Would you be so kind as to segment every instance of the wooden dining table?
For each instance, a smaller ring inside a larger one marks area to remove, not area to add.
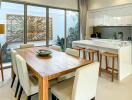
[[[38,95],[39,100],[48,100],[48,83],[49,81],[57,78],[61,76],[69,73],[74,71],[79,68],[85,65],[92,63],[92,62],[85,59],[77,58],[67,54],[65,52],[61,52],[53,50],[43,46],[44,47],[36,47],[20,49],[17,49],[17,53],[25,59],[29,70],[38,78],[39,92],[39,97]],[[39,50],[49,50],[53,53],[50,56],[44,57],[37,56],[36,53]]]

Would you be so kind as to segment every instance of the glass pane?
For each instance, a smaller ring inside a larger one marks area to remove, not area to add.
[[[27,6],[27,39],[28,43],[31,43],[35,45],[36,46],[46,45],[46,8],[42,7],[32,6]]]
[[[11,3],[5,2],[1,2],[0,15],[0,44],[3,51],[2,54],[2,59],[4,63],[9,62],[11,61],[10,54],[10,48],[14,48],[15,49],[20,47],[20,44],[23,44],[24,38],[24,5],[22,4]]]
[[[49,43],[50,45],[55,44],[61,46],[63,49],[64,47],[64,14],[65,16],[64,10],[56,9],[49,9]]]
[[[80,38],[79,27],[79,23],[78,16],[79,16],[78,12],[72,11],[66,11],[66,29],[67,27],[66,32],[67,36],[66,41],[66,46],[70,48],[72,47],[72,41],[79,40]]]
[[[5,42],[7,42],[7,46],[8,44],[7,48],[18,48],[21,43],[23,43],[24,39],[24,15],[23,17],[24,13],[24,5],[22,4],[10,3],[6,2],[2,2],[1,4],[0,15],[0,24],[3,25],[4,25],[4,30],[5,32],[0,34],[0,41],[1,45],[5,44]]]

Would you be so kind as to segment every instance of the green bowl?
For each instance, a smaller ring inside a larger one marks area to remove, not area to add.
[[[49,56],[52,52],[48,50],[38,50],[37,53],[38,56]]]

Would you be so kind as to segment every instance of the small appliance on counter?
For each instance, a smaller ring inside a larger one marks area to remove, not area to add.
[[[114,32],[113,35],[113,39],[122,40],[123,40],[123,32]]]
[[[123,32],[118,32],[117,35],[117,39],[122,40],[123,40]]]
[[[100,32],[96,32],[96,33],[91,34],[91,38],[101,38],[101,33]]]
[[[132,41],[132,37],[128,37],[128,41]]]

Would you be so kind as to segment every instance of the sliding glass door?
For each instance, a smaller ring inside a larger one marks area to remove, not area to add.
[[[15,48],[13,49],[19,48],[20,44],[23,44],[24,42],[24,5],[22,4],[11,3],[5,2],[1,2],[0,13],[0,44],[3,52],[2,53],[2,58],[3,62],[10,62],[11,58],[10,60],[10,49],[13,48]]]
[[[79,40],[80,39],[79,24],[79,13],[75,11],[66,11],[66,47],[67,47],[71,48],[72,46],[72,42],[76,40]]]
[[[51,45],[55,44],[61,46],[63,48],[64,48],[64,44],[65,34],[64,36],[65,32],[65,11],[63,10],[50,8],[49,11],[49,34],[48,32],[49,36],[49,45]]]
[[[70,47],[71,49],[72,45],[72,41],[78,40],[80,39],[79,24],[79,13],[76,11],[62,10],[58,9],[54,9],[50,8],[49,11],[49,40],[50,45],[55,44],[60,45],[64,50],[66,45],[66,47]]]
[[[48,44],[49,45],[58,45],[62,47],[62,51],[63,50],[67,47],[72,47],[72,41],[79,40],[80,35],[79,30],[79,23],[78,19],[79,13],[76,11],[58,8],[54,8],[46,6],[46,7],[42,5],[38,5],[25,3],[9,2],[1,2],[0,15],[0,43],[3,47],[5,55],[3,59],[4,59],[5,62],[9,61],[8,58],[10,58],[8,54],[7,54],[10,48],[14,48],[15,49],[20,47],[20,44],[27,43],[31,43],[35,45],[36,46],[40,46]]]
[[[4,27],[5,32],[2,34],[0,34],[0,42],[3,43],[8,42],[12,48],[19,48],[19,45],[22,43],[32,43],[36,46],[46,45],[46,44],[50,45],[54,45],[55,44],[61,46],[63,50],[66,47],[72,47],[72,41],[79,40],[80,36],[79,29],[79,23],[78,19],[79,13],[76,11],[64,9],[47,7],[40,5],[31,4],[25,3],[17,3],[3,2],[1,3],[0,16],[0,24],[3,24],[5,28]],[[25,17],[25,21],[24,19]]]
[[[1,2],[0,17],[0,24],[4,26],[4,32],[0,34],[0,42],[2,45],[6,43],[7,43],[8,46],[6,47],[11,48],[18,48],[21,43],[23,43],[24,39],[24,5],[22,4],[11,3],[5,2]]]
[[[46,45],[46,8],[43,7],[33,6],[28,5],[27,8],[27,39],[28,43],[31,43],[35,45],[36,46]]]

